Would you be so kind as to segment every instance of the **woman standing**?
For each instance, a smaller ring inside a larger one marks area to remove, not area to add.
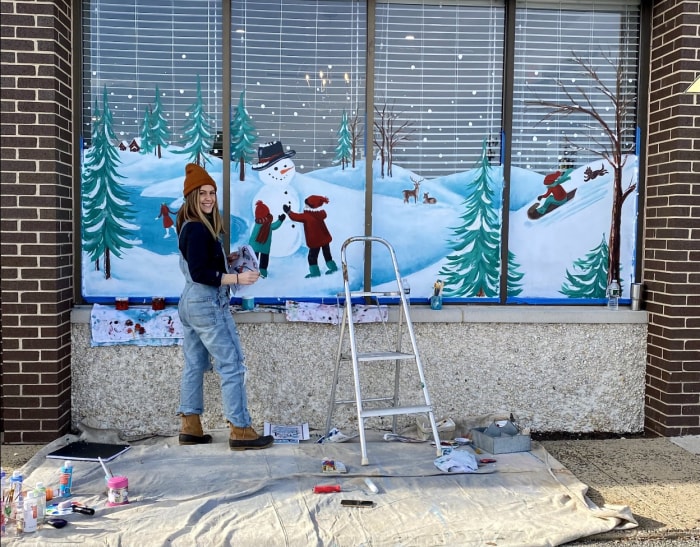
[[[176,227],[179,238],[180,267],[185,277],[185,285],[179,303],[179,313],[184,332],[183,352],[185,361],[182,375],[180,405],[178,411],[182,421],[179,444],[204,444],[212,442],[212,437],[203,433],[200,417],[204,409],[203,394],[204,373],[212,368],[210,355],[221,381],[223,411],[230,427],[229,447],[233,450],[259,449],[269,447],[273,442],[273,436],[259,436],[251,425],[252,421],[248,411],[245,381],[246,372],[245,361],[237,328],[229,309],[229,284],[251,285],[259,279],[259,271],[248,271],[237,274],[228,274],[227,260],[222,243],[223,225],[217,202],[216,183],[203,168],[195,164],[187,164],[183,192],[185,200],[177,215]]]

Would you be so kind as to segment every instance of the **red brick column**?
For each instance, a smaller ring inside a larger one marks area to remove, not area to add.
[[[2,126],[1,241],[2,263],[2,428],[4,443],[43,443],[55,439],[70,428],[71,340],[70,311],[73,303],[72,202],[72,64],[71,0],[2,2]]]
[[[647,433],[668,436],[700,434],[700,95],[685,94],[690,84],[700,75],[700,0],[662,0],[653,2],[652,17],[648,150],[645,211],[643,279],[648,290],[647,305],[649,316],[645,429]]]

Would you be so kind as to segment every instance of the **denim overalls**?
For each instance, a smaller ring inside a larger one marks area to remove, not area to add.
[[[225,417],[232,424],[238,427],[246,427],[251,425],[251,418],[248,410],[245,380],[247,371],[238,331],[229,308],[229,286],[214,287],[194,282],[191,277],[188,264],[180,252],[180,268],[185,278],[185,285],[179,301],[178,310],[184,333],[183,351],[184,357],[184,367],[182,372],[180,405],[177,414],[202,414],[204,410],[203,391],[204,373],[211,369],[210,354],[214,361],[214,367],[221,380],[222,404]]]

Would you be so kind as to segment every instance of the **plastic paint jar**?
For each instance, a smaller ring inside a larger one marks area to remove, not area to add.
[[[111,507],[123,505],[129,503],[128,498],[128,478],[124,476],[113,476],[107,481],[108,489],[108,499],[107,506]]]
[[[152,310],[156,311],[160,311],[165,309],[165,297],[159,296],[157,296],[152,298]]]
[[[128,297],[116,297],[115,300],[115,306],[116,310],[123,311],[128,310],[129,306],[129,301]]]
[[[254,297],[252,296],[243,296],[242,299],[242,309],[247,311],[251,311],[255,308],[255,304]]]

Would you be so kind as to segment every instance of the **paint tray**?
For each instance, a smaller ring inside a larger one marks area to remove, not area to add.
[[[530,435],[524,435],[519,433],[514,435],[502,434],[499,436],[492,436],[493,428],[475,428],[471,430],[472,441],[475,447],[491,454],[513,453],[518,452],[529,451],[531,447],[531,440]]]

